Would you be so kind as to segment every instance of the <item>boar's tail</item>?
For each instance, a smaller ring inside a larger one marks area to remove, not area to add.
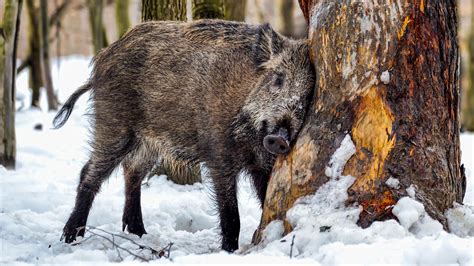
[[[75,104],[79,97],[86,92],[92,88],[90,84],[85,84],[77,89],[68,99],[56,115],[53,121],[53,123],[54,129],[58,129],[64,125],[68,119],[72,112]]]

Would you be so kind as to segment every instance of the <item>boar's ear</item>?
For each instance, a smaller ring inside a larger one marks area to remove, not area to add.
[[[268,23],[259,26],[256,41],[253,47],[254,59],[256,65],[259,70],[263,68],[263,65],[275,56],[282,52],[284,45],[284,41],[283,37],[272,29]]]

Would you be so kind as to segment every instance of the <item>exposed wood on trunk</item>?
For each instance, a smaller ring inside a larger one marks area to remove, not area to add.
[[[48,5],[47,0],[40,0],[41,20],[41,31],[42,53],[41,60],[42,66],[42,75],[47,94],[48,110],[57,110],[58,105],[58,101],[54,90],[51,72],[50,60],[49,49],[49,26],[48,9]]]
[[[35,0],[26,0],[26,4],[28,15],[28,21],[29,23],[28,28],[29,36],[28,34],[29,49],[29,53],[31,57],[29,68],[29,85],[32,90],[32,99],[31,106],[39,108],[40,90],[43,85],[41,62],[41,42],[40,27],[37,25],[40,25],[40,15],[38,7],[35,6]]]
[[[444,211],[455,202],[461,202],[465,192],[465,179],[460,166],[459,132],[458,47],[456,36],[456,22],[455,1],[434,0],[430,1],[356,1],[342,0],[336,1],[300,0],[300,5],[310,25],[311,55],[318,76],[314,100],[296,144],[290,154],[277,160],[270,181],[259,230],[255,233],[254,242],[259,242],[262,230],[272,221],[278,219],[285,221],[286,232],[291,231],[291,226],[286,220],[286,213],[301,196],[311,195],[330,178],[324,173],[331,156],[339,146],[344,137],[349,134],[356,147],[356,153],[345,166],[343,175],[352,175],[357,179],[348,191],[349,199],[347,203],[359,203],[363,208],[358,223],[365,228],[374,221],[392,218],[391,209],[398,199],[407,195],[406,189],[413,185],[416,191],[416,198],[423,203],[428,213],[447,227]],[[397,189],[389,187],[385,183],[389,177],[399,179],[401,187]]]
[[[15,97],[16,61],[16,56],[18,37],[18,33],[20,25],[20,17],[22,4],[23,0],[6,0],[4,8],[3,22],[1,26],[2,30],[0,37],[0,123],[0,164],[9,169],[15,167],[16,148],[15,125],[14,119],[15,111],[15,106],[14,101]]]

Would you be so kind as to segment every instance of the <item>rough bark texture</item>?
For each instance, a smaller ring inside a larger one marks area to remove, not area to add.
[[[34,0],[26,0],[26,7],[27,7],[29,26],[28,24],[29,36],[29,53],[31,58],[29,68],[29,85],[32,90],[32,101],[31,106],[40,108],[39,102],[40,96],[40,89],[43,85],[42,71],[41,64],[42,59],[41,48],[42,43],[41,40],[40,26],[40,13],[38,7],[36,7]]]
[[[115,5],[115,10],[116,14],[115,14],[118,32],[118,36],[121,37],[125,34],[130,27],[130,20],[128,11],[129,9],[129,0],[116,0]]]
[[[57,110],[58,105],[58,101],[55,93],[52,79],[50,62],[50,58],[49,51],[50,53],[49,42],[49,28],[48,5],[47,0],[40,0],[41,18],[41,31],[42,53],[42,75],[47,94],[48,110]]]
[[[15,128],[14,119],[15,109],[14,100],[15,96],[16,58],[16,48],[17,44],[20,19],[20,14],[22,1],[12,0],[5,1],[5,8],[3,18],[3,22],[1,26],[2,30],[0,36],[0,112],[0,164],[8,168],[15,168],[16,149],[15,138]]]
[[[444,212],[455,202],[461,202],[465,192],[465,177],[460,165],[459,133],[458,48],[456,37],[456,22],[455,1],[434,0],[430,1],[355,1],[344,0],[334,1],[300,0],[300,5],[310,25],[311,55],[317,74],[315,98],[297,142],[290,154],[277,160],[268,188],[260,226],[253,241],[259,242],[262,230],[274,219],[285,220],[286,213],[300,196],[311,195],[330,178],[325,175],[325,169],[332,155],[339,146],[346,134],[350,135],[356,147],[356,153],[346,164],[343,174],[355,176],[356,180],[348,191],[349,197],[348,204],[356,202],[363,207],[358,223],[365,228],[375,220],[393,218],[391,210],[397,200],[407,194],[406,189],[413,185],[416,191],[416,198],[423,203],[429,214],[447,227]],[[390,188],[385,183],[389,177],[397,178],[401,185],[399,189]],[[285,222],[286,231],[291,231],[291,225]]]
[[[464,90],[465,94],[462,96],[466,98],[464,99],[463,118],[463,125],[466,130],[470,131],[474,131],[474,14],[471,14],[471,26],[470,35],[468,41],[469,57],[467,61],[468,66],[467,69],[467,73],[469,82],[468,83],[468,87]]]
[[[142,0],[142,21],[157,20],[171,20],[186,21],[186,0]]]

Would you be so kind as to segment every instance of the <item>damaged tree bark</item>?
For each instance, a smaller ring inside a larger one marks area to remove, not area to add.
[[[343,175],[352,175],[357,179],[348,190],[349,198],[347,204],[356,203],[363,207],[358,223],[363,227],[369,226],[373,221],[393,218],[391,211],[398,199],[407,195],[407,189],[412,185],[416,192],[416,198],[423,203],[427,212],[447,228],[444,212],[456,202],[462,202],[465,191],[465,178],[460,161],[459,135],[458,46],[456,36],[456,18],[455,1],[430,0],[400,1],[340,1],[300,0],[300,5],[309,24],[309,36],[311,44],[311,55],[317,74],[316,93],[304,126],[294,147],[290,154],[277,160],[270,180],[260,226],[255,235],[254,242],[258,243],[261,239],[262,230],[273,220],[284,220],[286,233],[291,231],[291,225],[285,221],[286,213],[300,197],[312,194],[330,178],[324,173],[331,157],[346,135],[350,136],[356,147],[356,152],[344,167]],[[390,178],[396,178],[401,183],[398,188],[389,187],[385,182]]]

